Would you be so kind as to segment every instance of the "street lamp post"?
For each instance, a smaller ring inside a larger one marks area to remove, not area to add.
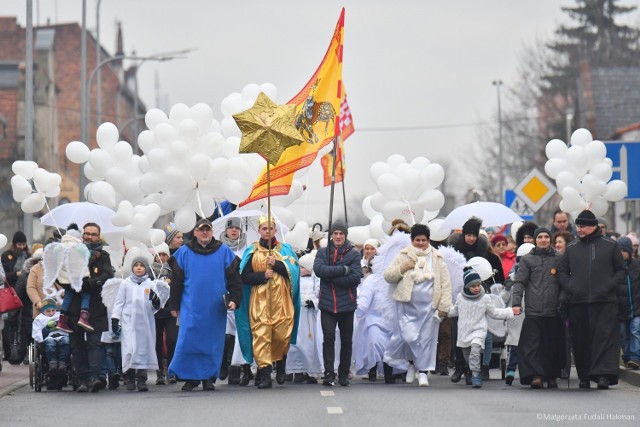
[[[503,203],[505,203],[504,185],[503,155],[503,147],[502,128],[501,105],[501,96],[500,91],[502,84],[502,80],[496,80],[491,83],[496,87],[497,95],[498,117],[498,166],[499,196],[499,200]]]

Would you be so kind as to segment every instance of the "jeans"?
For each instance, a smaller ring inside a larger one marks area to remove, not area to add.
[[[622,359],[624,362],[633,361],[640,363],[640,315],[627,321],[620,322],[620,346],[623,352]]]
[[[56,362],[66,362],[69,358],[70,349],[69,346],[69,341],[70,341],[68,336],[63,336],[56,340],[56,339],[52,337],[48,337],[44,339],[44,351],[46,356],[49,363]]]
[[[492,355],[493,341],[493,336],[491,332],[487,331],[487,335],[486,335],[484,351],[482,365],[485,367],[489,367],[490,365]]]
[[[166,318],[155,318],[156,332],[156,351],[159,369],[161,372],[165,372],[164,355],[163,357],[164,341],[163,337],[166,337],[166,346],[167,350],[166,359],[166,368],[167,370],[173,358],[177,341],[178,331],[177,318],[171,317]]]
[[[351,364],[353,327],[354,321],[354,311],[349,312],[335,313],[325,311],[321,311],[321,323],[323,334],[323,354],[324,368],[325,372],[333,372],[335,360],[335,332],[337,324],[340,331],[341,348],[340,351],[340,362],[338,370],[338,377],[345,378],[348,376]]]
[[[61,313],[66,314],[70,307],[74,296],[77,292],[70,288],[66,289],[61,307]],[[89,311],[90,301],[90,294],[87,292],[80,292],[81,302],[81,310]]]
[[[102,332],[87,332],[85,333],[77,332],[70,335],[70,340],[72,355],[72,360],[74,368],[80,381],[97,380],[102,368],[102,364],[103,356],[101,338]],[[84,337],[86,334],[86,341]]]
[[[518,364],[518,346],[516,346],[510,345],[508,349],[509,350],[508,355],[508,362],[506,370],[509,372],[510,371],[514,372],[517,370]]]
[[[122,367],[121,356],[121,345],[118,341],[113,343],[102,343],[103,353],[103,365],[101,371],[102,374],[107,375],[117,373],[121,374]]]

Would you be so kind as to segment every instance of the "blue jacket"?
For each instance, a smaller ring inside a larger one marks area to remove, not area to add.
[[[357,307],[357,288],[361,280],[362,275],[361,271],[360,254],[348,240],[342,247],[336,247],[331,240],[327,247],[319,249],[315,259],[313,269],[316,276],[321,279],[320,283],[319,310],[337,313],[355,311]]]

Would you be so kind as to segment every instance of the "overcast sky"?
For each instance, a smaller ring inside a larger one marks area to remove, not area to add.
[[[470,153],[484,127],[495,121],[496,90],[491,81],[501,79],[507,87],[516,77],[516,69],[523,46],[550,37],[558,24],[569,21],[559,8],[563,5],[573,5],[574,1],[506,0],[468,0],[450,1],[418,0],[360,0],[356,1],[250,0],[221,1],[201,0],[102,0],[100,8],[101,41],[108,51],[114,54],[116,21],[122,22],[126,55],[135,52],[143,56],[189,48],[198,48],[185,59],[162,63],[146,63],[140,68],[139,83],[142,97],[148,108],[155,107],[154,72],[159,74],[162,108],[180,102],[190,105],[203,101],[211,105],[218,119],[222,118],[220,103],[230,92],[239,92],[246,84],[270,82],[278,86],[278,103],[286,102],[301,89],[318,66],[327,48],[342,6],[346,7],[343,75],[357,132],[346,143],[348,196],[373,194],[375,187],[368,174],[370,165],[395,153],[403,154],[408,160],[421,155],[441,164],[449,163],[447,193],[454,193],[459,199],[473,183],[473,176],[467,172],[474,161]],[[34,24],[81,22],[82,0],[34,0]],[[322,190],[320,166],[318,161],[307,177],[306,209],[299,208],[299,218],[312,222],[327,218],[328,190]],[[18,16],[20,25],[25,25],[25,0],[2,0],[0,14]],[[96,29],[96,0],[87,0],[88,28]]]

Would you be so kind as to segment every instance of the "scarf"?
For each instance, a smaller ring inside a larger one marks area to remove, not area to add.
[[[472,294],[470,293],[468,288],[464,287],[462,294],[465,299],[472,300],[476,300],[481,298],[485,295],[485,291],[483,286],[480,287],[480,292],[477,294]]]
[[[246,234],[242,232],[237,240],[233,240],[226,236],[224,232],[220,235],[218,240],[227,245],[231,250],[235,252],[246,246]]]
[[[433,249],[430,245],[426,250],[422,250],[413,246],[411,246],[410,256],[415,259],[416,263],[413,271],[413,275],[414,283],[421,283],[425,281],[431,280],[434,278],[430,263],[427,259],[427,256],[433,253]]]
[[[137,276],[133,273],[132,272],[129,278],[131,281],[139,285],[140,284],[147,280],[149,277],[149,276],[146,272],[145,274],[141,276]]]

